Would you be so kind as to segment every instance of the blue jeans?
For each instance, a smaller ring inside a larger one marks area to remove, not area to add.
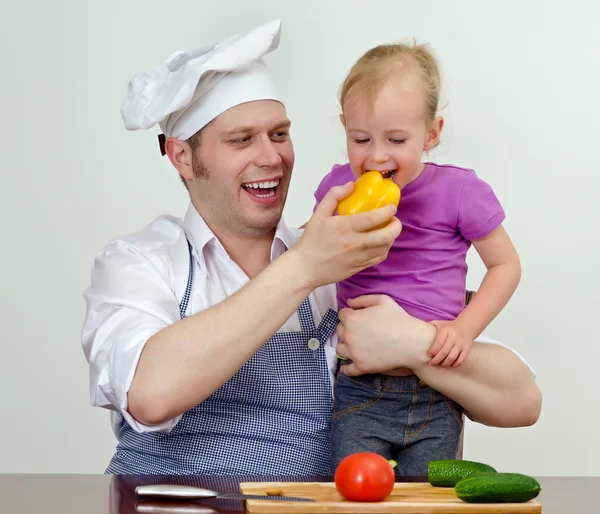
[[[364,451],[377,453],[387,458],[398,461],[396,476],[426,476],[429,461],[441,459],[456,459],[463,423],[461,406],[423,383],[415,375],[404,377],[395,377],[373,374],[350,378],[340,370],[334,386],[334,399],[332,425],[332,450],[331,471],[332,475],[341,460],[351,454]]]

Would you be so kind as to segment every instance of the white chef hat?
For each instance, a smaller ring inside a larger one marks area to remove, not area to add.
[[[279,47],[281,20],[274,20],[243,33],[237,34],[217,43],[190,51],[177,51],[161,64],[136,75],[130,80],[126,97],[121,107],[121,114],[127,130],[149,129],[158,123],[165,137],[187,139],[223,112],[239,104],[251,101],[269,99],[281,101],[280,96],[272,81],[262,57]]]

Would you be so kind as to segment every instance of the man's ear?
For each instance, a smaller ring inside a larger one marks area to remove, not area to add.
[[[172,164],[179,172],[184,179],[194,179],[192,152],[191,146],[185,141],[177,139],[173,137],[169,137],[165,142],[165,152]]]
[[[429,129],[426,141],[424,146],[424,150],[430,150],[437,146],[439,143],[444,124],[444,120],[441,116],[434,119]]]

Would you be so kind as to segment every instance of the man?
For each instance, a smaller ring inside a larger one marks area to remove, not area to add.
[[[275,21],[197,51],[173,54],[166,62],[133,78],[121,110],[127,129],[147,129],[159,123],[164,135],[160,146],[187,185],[191,202],[183,220],[163,215],[140,232],[111,241],[96,258],[86,298],[88,308],[82,334],[83,347],[90,366],[92,404],[110,409],[119,444],[107,472],[122,474],[207,474],[327,475],[333,377],[337,367],[335,282],[382,260],[401,229],[392,206],[353,216],[333,216],[338,201],[351,192],[351,184],[333,190],[320,204],[303,232],[288,228],[281,218],[295,158],[284,106],[261,58],[279,45],[280,23]],[[495,409],[473,401],[473,390],[489,390],[514,426],[531,420],[519,412],[522,408],[535,415],[537,390],[526,367],[514,353],[496,346],[494,355],[475,345],[471,360],[489,368],[500,362],[504,373],[477,373],[466,363],[458,370],[430,370],[428,377],[465,400],[464,405],[479,421],[488,422]],[[390,351],[391,340],[380,335],[371,348],[381,356],[395,354],[385,365],[419,365],[432,341],[428,326],[400,313],[393,327],[394,341],[409,353]],[[354,316],[342,313],[345,346],[338,350],[352,357],[350,372],[375,369],[379,364],[361,358],[360,344],[353,331],[369,339],[369,312],[380,316],[380,298]],[[368,230],[390,220],[384,229]]]

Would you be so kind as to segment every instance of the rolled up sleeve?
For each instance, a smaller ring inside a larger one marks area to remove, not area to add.
[[[514,353],[525,365],[529,371],[532,376],[534,380],[538,377],[534,369],[526,360],[521,354],[509,346],[492,339],[483,334],[479,335],[473,342],[488,344],[493,344],[504,348]]]
[[[179,319],[179,303],[170,283],[168,267],[157,258],[151,260],[139,249],[123,241],[111,242],[96,258],[91,273],[91,285],[84,293],[87,308],[82,333],[82,345],[85,356],[89,364],[91,405],[117,412],[136,432],[168,432],[179,422],[180,416],[154,426],[143,425],[133,418],[128,411],[127,395],[132,383],[140,356],[147,341],[155,334]]]

